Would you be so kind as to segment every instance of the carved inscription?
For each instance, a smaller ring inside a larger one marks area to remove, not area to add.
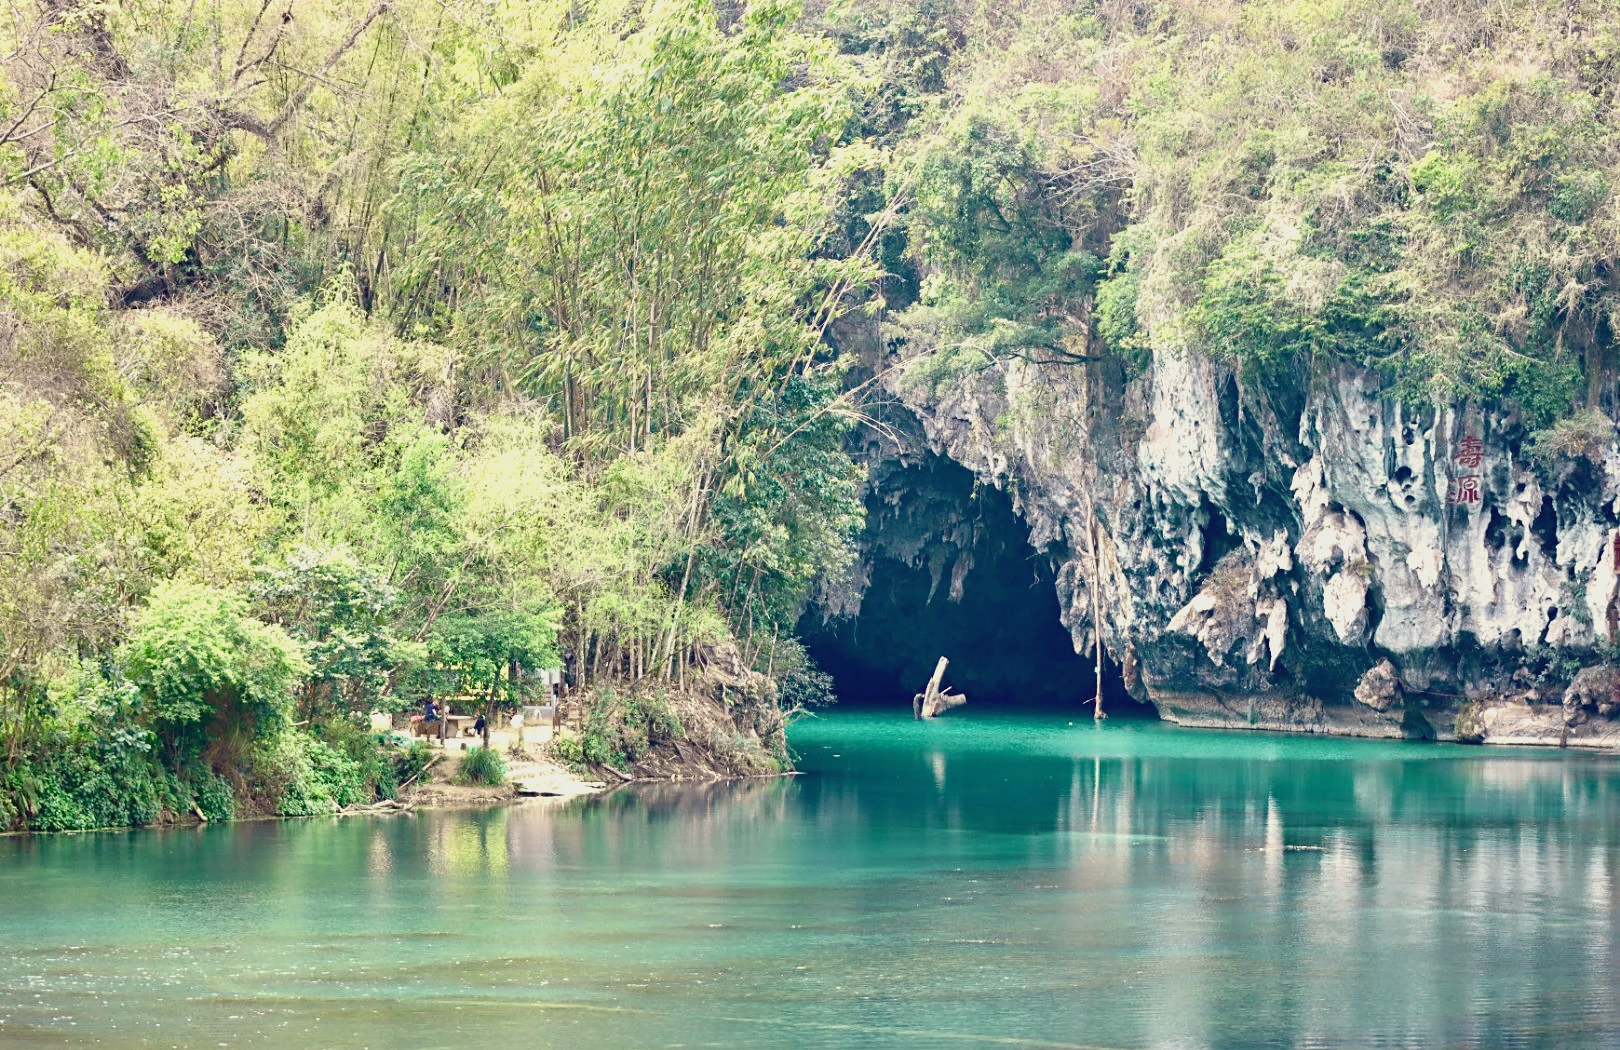
[[[1479,504],[1482,497],[1480,476],[1476,473],[1457,474],[1448,488],[1447,503],[1454,505]],[[1477,470],[1483,462],[1485,455],[1483,440],[1475,436],[1469,435],[1463,438],[1452,458],[1458,467],[1471,471]]]

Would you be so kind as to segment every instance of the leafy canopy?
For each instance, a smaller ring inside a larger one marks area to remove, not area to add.
[[[139,618],[122,655],[123,672],[140,691],[142,716],[162,732],[173,734],[215,716],[234,713],[257,727],[272,727],[285,719],[293,688],[311,669],[296,643],[283,630],[252,618],[242,597],[206,586],[176,582],[159,585]]]

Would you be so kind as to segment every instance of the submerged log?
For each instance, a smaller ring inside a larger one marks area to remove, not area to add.
[[[948,688],[942,689],[940,683],[949,660],[942,656],[939,660],[924,693],[915,694],[913,700],[914,719],[918,720],[935,717],[942,712],[967,703],[965,694],[952,694]]]

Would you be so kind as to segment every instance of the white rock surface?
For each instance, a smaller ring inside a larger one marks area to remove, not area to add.
[[[1234,711],[1263,711],[1267,726],[1305,729],[1400,735],[1400,704],[1383,713],[1353,699],[1358,680],[1385,660],[1398,677],[1407,713],[1444,738],[1463,703],[1479,704],[1479,723],[1521,740],[1538,720],[1488,714],[1498,702],[1521,703],[1527,687],[1513,673],[1543,674],[1534,646],[1561,646],[1579,662],[1596,662],[1616,623],[1620,586],[1620,445],[1611,442],[1603,462],[1529,463],[1522,450],[1528,427],[1505,409],[1410,406],[1388,396],[1376,376],[1347,366],[1311,377],[1308,390],[1255,394],[1239,387],[1226,367],[1195,355],[1160,350],[1145,373],[1128,381],[1105,368],[1006,361],[935,395],[891,381],[890,388],[920,419],[929,446],[1011,493],[1037,544],[1058,558],[1062,617],[1080,649],[1100,630],[1110,652],[1134,652],[1146,694],[1186,719],[1229,722]],[[1094,513],[1107,539],[1103,579],[1093,581],[1086,537]],[[1305,666],[1319,695],[1304,694],[1297,671]],[[1092,623],[1091,588],[1098,588],[1103,622]]]

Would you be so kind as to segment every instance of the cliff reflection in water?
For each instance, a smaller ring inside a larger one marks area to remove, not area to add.
[[[816,759],[844,775],[805,783],[805,805],[834,841],[851,822],[923,827],[923,837],[1001,836],[1022,861],[1005,879],[1062,896],[1063,905],[1043,910],[1047,927],[1001,927],[1009,946],[1022,936],[1076,962],[1072,977],[1117,989],[1139,1022],[1126,1045],[1193,1039],[1193,1045],[1613,1045],[1619,1029],[1610,985],[1616,975],[1616,866],[1620,853],[1620,773],[1612,756],[1177,731],[1157,726],[1073,730],[1065,746],[1030,732],[1008,753],[964,724],[934,729],[949,744],[907,754],[903,739],[865,751],[845,740],[838,760]]]

